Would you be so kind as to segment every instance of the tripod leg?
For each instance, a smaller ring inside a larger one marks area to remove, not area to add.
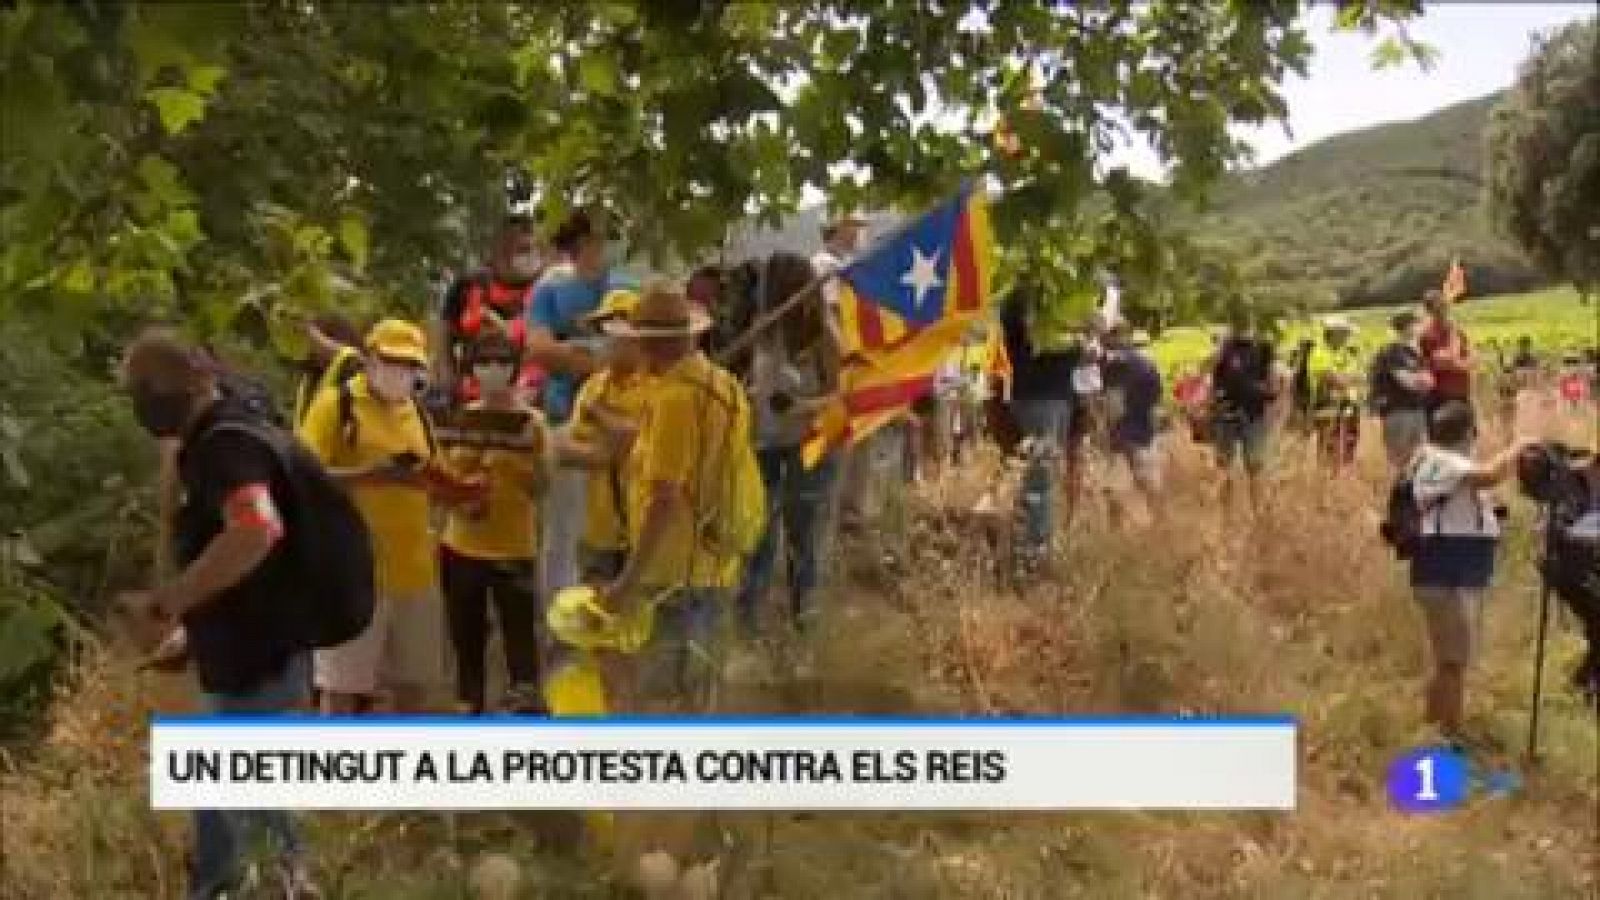
[[[1538,731],[1542,693],[1542,680],[1548,631],[1551,590],[1541,577],[1540,608],[1536,645],[1535,664],[1531,705],[1529,732],[1526,757],[1530,765],[1536,761]]]

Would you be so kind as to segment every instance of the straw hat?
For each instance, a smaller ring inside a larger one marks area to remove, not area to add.
[[[602,326],[605,333],[624,337],[653,338],[695,336],[709,330],[712,325],[710,316],[691,302],[680,288],[663,282],[646,286],[633,313],[625,318],[614,318],[605,321]]]

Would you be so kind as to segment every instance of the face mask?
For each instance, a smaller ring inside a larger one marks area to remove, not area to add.
[[[511,383],[515,368],[510,364],[502,361],[476,364],[473,369],[474,375],[482,389],[489,391],[497,391],[506,389]]]
[[[507,274],[511,277],[525,281],[530,280],[537,274],[539,266],[539,260],[537,255],[531,251],[514,255],[510,260]]]
[[[171,438],[180,434],[188,420],[191,409],[191,400],[188,394],[183,392],[162,392],[146,387],[135,387],[131,392],[134,415],[142,428],[156,438]]]
[[[381,398],[392,401],[401,399],[411,394],[415,389],[420,373],[415,373],[409,367],[380,363],[369,365],[368,374],[369,387]]]

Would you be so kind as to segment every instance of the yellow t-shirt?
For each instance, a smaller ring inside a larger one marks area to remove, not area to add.
[[[1333,411],[1348,404],[1356,404],[1360,402],[1362,391],[1362,363],[1360,349],[1351,343],[1335,350],[1320,342],[1312,350],[1307,367],[1313,387],[1314,405],[1320,409]],[[1336,391],[1330,380],[1331,375],[1343,378],[1344,386]]]
[[[527,432],[533,446],[529,450],[500,448],[454,447],[446,453],[447,463],[454,474],[464,477],[485,476],[488,484],[487,508],[481,516],[468,515],[466,510],[452,509],[448,515],[442,540],[453,551],[467,557],[486,560],[531,560],[537,556],[537,517],[538,497],[530,481],[541,477],[546,470],[550,443],[542,417],[534,411]],[[481,408],[482,403],[473,403],[471,408]]]
[[[317,393],[298,431],[303,442],[329,469],[355,469],[381,464],[396,455],[411,452],[425,460],[432,459],[426,430],[415,404],[408,401],[395,404],[384,403],[371,395],[364,375],[358,375],[350,381],[351,410],[356,429],[354,446],[347,441],[340,419],[338,390],[324,390]],[[435,545],[429,526],[430,502],[422,488],[396,485],[363,485],[353,489],[352,496],[372,535],[378,590],[391,597],[428,592],[436,587]]]
[[[652,381],[633,452],[628,509],[631,546],[636,546],[653,485],[664,482],[678,487],[686,505],[680,516],[667,527],[656,553],[640,573],[639,582],[650,589],[701,587],[727,588],[737,584],[743,558],[717,545],[712,536],[732,473],[733,450],[751,440],[746,395],[734,376],[697,352]],[[744,433],[734,433],[742,420]]]
[[[628,460],[621,460],[611,469],[593,471],[589,477],[586,492],[586,520],[582,541],[585,546],[598,550],[621,550],[627,546],[627,532],[623,516],[629,473]],[[636,423],[641,420],[647,396],[647,376],[642,373],[620,376],[610,370],[602,370],[584,381],[575,403],[573,418],[578,438],[587,442],[598,438],[598,429],[591,420],[590,411],[596,406],[602,406]],[[625,496],[617,496],[616,487],[622,487]]]

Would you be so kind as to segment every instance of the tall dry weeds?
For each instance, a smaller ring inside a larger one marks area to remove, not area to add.
[[[485,817],[453,832],[426,816],[317,816],[311,840],[336,897],[464,897],[472,857],[482,851],[508,852],[526,867],[524,897],[612,897],[638,852],[665,847],[692,861],[714,855],[727,860],[726,897],[835,898],[1582,898],[1600,896],[1600,762],[1595,719],[1559,686],[1579,647],[1570,627],[1558,629],[1546,682],[1545,757],[1515,797],[1480,797],[1448,817],[1411,818],[1388,811],[1382,783],[1388,760],[1428,736],[1419,723],[1426,656],[1420,623],[1399,568],[1375,538],[1375,509],[1384,488],[1383,465],[1370,441],[1358,472],[1331,479],[1304,447],[1285,446],[1258,515],[1218,507],[1216,477],[1204,452],[1173,436],[1162,513],[1151,523],[1112,527],[1106,497],[1086,491],[1051,579],[1014,590],[973,508],[984,491],[1006,483],[994,460],[981,461],[903,498],[907,530],[884,541],[900,559],[870,587],[842,585],[833,591],[812,681],[754,679],[729,691],[733,709],[940,713],[1292,712],[1302,724],[1299,806],[1293,814],[758,815],[620,817],[616,855],[574,859],[539,842],[542,831],[519,817]],[[101,656],[61,699],[49,740],[2,777],[6,897],[176,897],[180,882],[183,819],[146,810],[143,714],[158,703],[151,679]],[[1471,726],[1514,763],[1528,716],[1536,593],[1526,536],[1533,511],[1515,501],[1513,534],[1487,614],[1485,654],[1469,688]],[[1536,407],[1524,429],[1592,441],[1591,422],[1541,417]]]

